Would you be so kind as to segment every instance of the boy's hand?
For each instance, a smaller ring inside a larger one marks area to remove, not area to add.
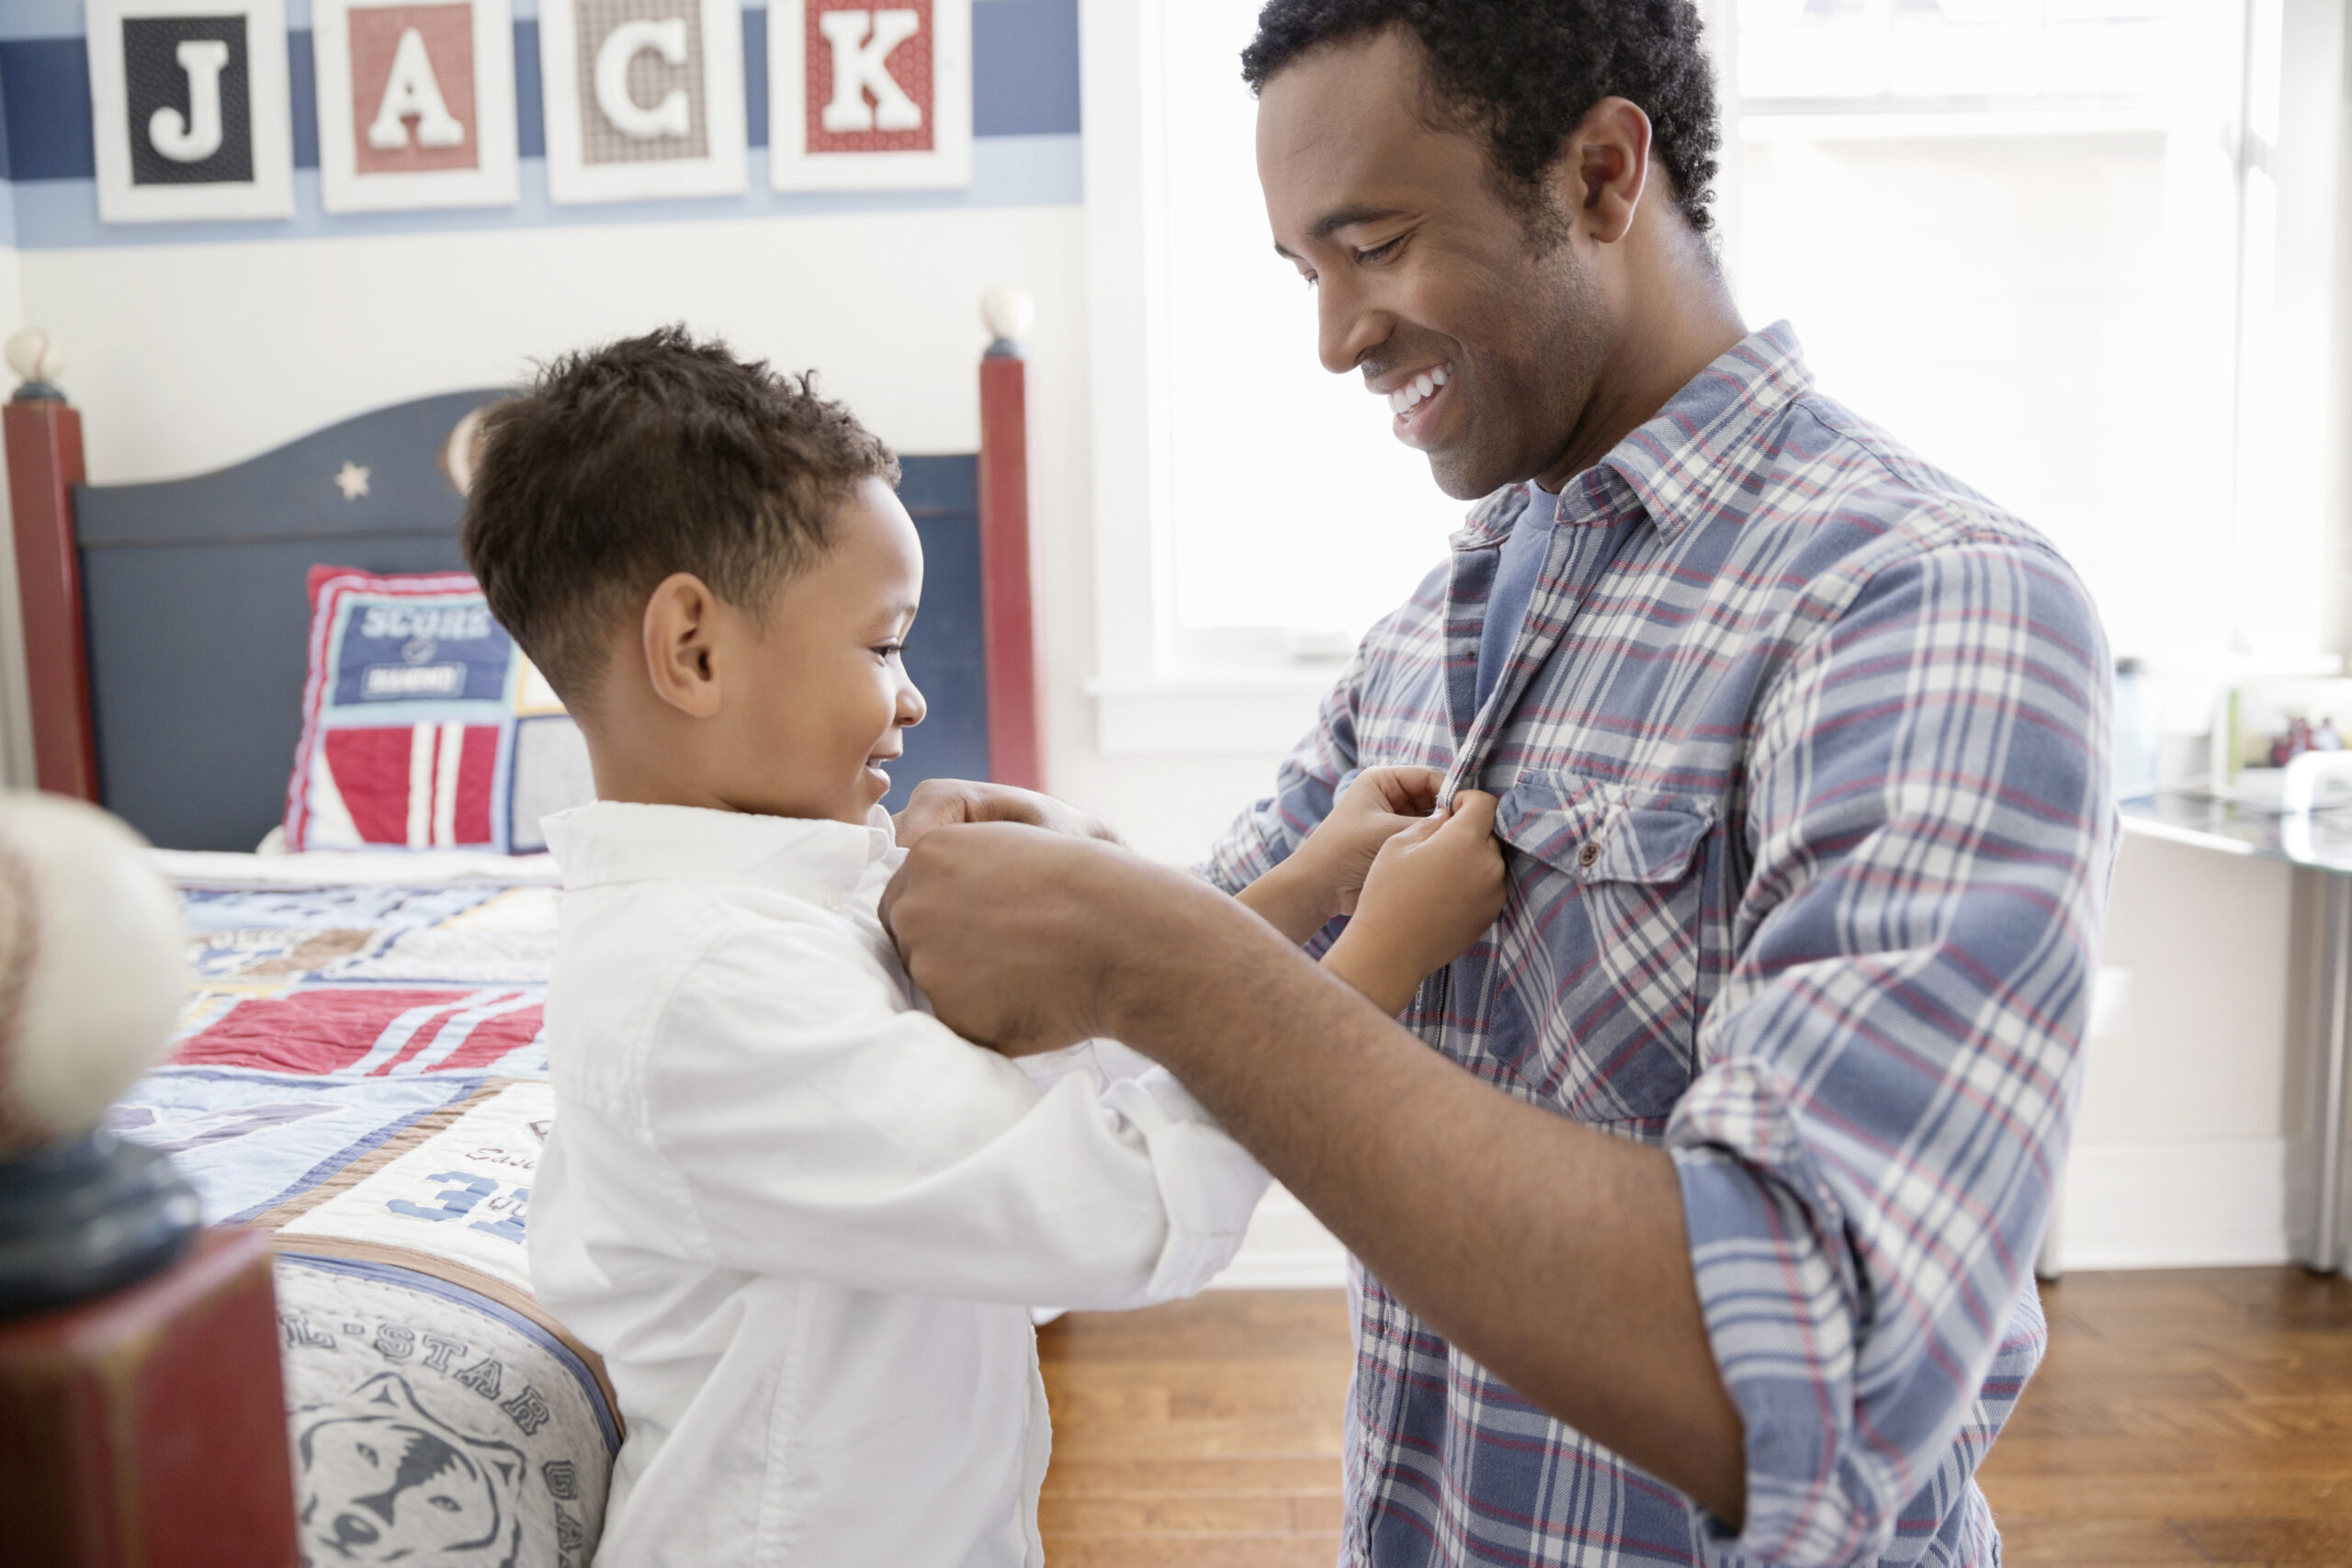
[[[1124,842],[1114,828],[1091,814],[1048,795],[1012,786],[974,781],[933,779],[917,784],[905,808],[893,818],[896,844],[909,850],[929,832],[940,827],[978,822],[1014,822],[1067,834],[1117,843]]]
[[[1360,892],[1382,847],[1398,834],[1430,820],[1444,777],[1439,770],[1416,767],[1383,767],[1365,770],[1351,784],[1325,818],[1284,862],[1240,893],[1240,900],[1301,945],[1334,917],[1355,914]]]
[[[1395,834],[1384,842],[1364,882],[1352,920],[1325,959],[1325,968],[1352,985],[1392,1015],[1409,1004],[1422,979],[1460,954],[1488,929],[1502,910],[1507,886],[1501,847],[1493,835],[1497,800],[1484,792],[1460,791],[1448,810]]]

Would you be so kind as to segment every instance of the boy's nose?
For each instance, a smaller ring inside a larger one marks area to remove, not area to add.
[[[927,715],[927,702],[918,688],[909,683],[902,687],[899,705],[899,723],[903,728],[909,728],[921,724]]]

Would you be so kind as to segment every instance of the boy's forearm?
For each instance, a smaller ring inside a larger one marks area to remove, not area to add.
[[[1425,975],[1403,956],[1388,950],[1372,931],[1352,924],[1323,958],[1324,970],[1348,984],[1391,1017],[1402,1012],[1411,1002]]]
[[[1321,888],[1316,886],[1298,855],[1295,854],[1235,894],[1236,900],[1257,914],[1296,946],[1303,946],[1332,918]]]

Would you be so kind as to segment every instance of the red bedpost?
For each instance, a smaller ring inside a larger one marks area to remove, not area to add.
[[[262,1233],[224,1227],[205,1232],[182,1261],[143,1280],[85,1302],[0,1320],[0,1568],[292,1568],[300,1561],[269,1245]]]
[[[1030,534],[1031,500],[1025,366],[1017,340],[1029,327],[1035,310],[1026,294],[1000,288],[984,299],[983,316],[994,338],[979,370],[981,432],[978,463],[979,520],[991,779],[1039,791],[1046,784],[1038,675],[1041,667]]]
[[[1,412],[23,626],[38,788],[96,802],[98,793],[78,557],[74,540],[72,489],[85,479],[80,416],[45,378],[62,364],[46,334],[28,330],[9,342],[9,361],[27,380]]]

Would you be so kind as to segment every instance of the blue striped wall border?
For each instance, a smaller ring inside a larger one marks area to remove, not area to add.
[[[766,148],[752,148],[747,158],[748,190],[738,196],[559,206],[548,200],[545,159],[521,160],[519,201],[512,207],[328,215],[322,209],[316,169],[297,169],[293,178],[295,216],[289,220],[109,224],[98,220],[95,179],[0,183],[0,201],[13,188],[13,211],[0,214],[0,234],[13,227],[14,238],[0,240],[23,251],[130,248],[254,241],[468,232],[533,228],[697,222],[709,220],[1073,206],[1083,200],[1082,141],[1077,135],[992,136],[975,141],[972,185],[955,190],[780,193],[770,189]]]
[[[28,183],[94,180],[95,157],[86,47],[81,33],[81,6],[56,0],[15,0],[5,25],[15,36],[0,39],[0,179]],[[1080,130],[1078,0],[979,0],[973,8],[975,138],[1076,136]],[[528,161],[545,152],[536,15],[515,21],[516,104],[520,154]],[[317,115],[311,33],[301,27],[288,33],[294,159],[298,170],[318,167]],[[764,148],[767,137],[767,13],[763,7],[743,12],[748,137],[753,150]],[[43,29],[67,15],[74,25],[70,36],[56,36]]]

